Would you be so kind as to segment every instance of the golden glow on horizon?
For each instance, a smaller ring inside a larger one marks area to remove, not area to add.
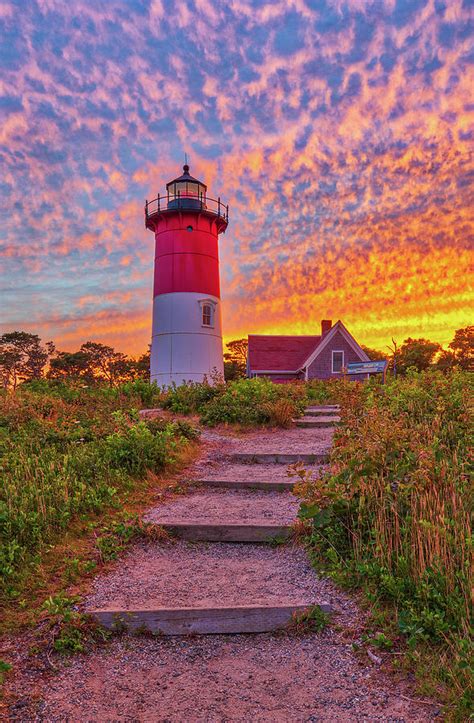
[[[60,58],[48,40],[48,1],[24,9],[19,21],[14,7],[4,3],[6,20],[26,38],[19,64],[4,72],[4,97],[13,102],[0,131],[1,152],[8,160],[2,180],[6,202],[4,237],[0,249],[9,295],[5,305],[8,329],[21,328],[55,341],[59,349],[72,350],[91,338],[136,356],[146,349],[151,333],[153,236],[143,228],[143,204],[176,175],[183,149],[191,152],[191,172],[206,181],[211,197],[219,194],[230,206],[230,226],[220,241],[224,340],[228,341],[252,333],[318,334],[321,318],[341,319],[360,343],[382,349],[394,338],[425,337],[447,346],[457,328],[473,323],[472,277],[474,236],[472,165],[473,136],[471,39],[466,31],[469,11],[460,0],[448,0],[444,9],[430,0],[411,0],[400,14],[394,0],[381,1],[374,18],[368,4],[355,0],[327,0],[327,10],[316,9],[298,0],[290,6],[285,0],[256,4],[245,0],[217,3],[200,0],[198,13],[184,5],[169,27],[163,3],[153,3],[143,17],[121,1],[98,9],[81,0],[55,9],[64,28],[77,24]],[[143,40],[145,32],[168,63],[159,66]],[[122,60],[107,54],[108,42],[127,53]],[[32,43],[28,35],[40,24],[45,40]],[[191,37],[195,55],[191,64],[183,38]],[[291,20],[297,28],[281,40],[281,32]],[[84,31],[92,22],[97,32]]]

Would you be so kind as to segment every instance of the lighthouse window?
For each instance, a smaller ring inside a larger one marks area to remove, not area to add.
[[[210,304],[204,304],[202,307],[202,325],[204,326],[208,326],[208,327],[212,326],[212,308]]]
[[[192,225],[188,225],[187,227],[187,231],[190,232],[194,231],[193,230],[193,226]]]

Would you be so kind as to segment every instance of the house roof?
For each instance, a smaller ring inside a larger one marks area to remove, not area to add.
[[[305,362],[321,341],[321,336],[283,336],[249,335],[249,345],[248,349],[250,370],[254,372],[259,371],[296,371],[302,368]]]
[[[248,358],[249,369],[250,373],[255,372],[295,372],[308,367],[327,345],[331,344],[336,334],[340,332],[347,342],[362,361],[369,361],[368,357],[361,347],[347,330],[343,323],[339,320],[324,336],[281,336],[249,335]]]

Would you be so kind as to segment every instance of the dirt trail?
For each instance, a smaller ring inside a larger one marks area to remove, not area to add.
[[[290,630],[259,634],[156,637],[121,635],[87,653],[56,663],[60,669],[50,673],[26,668],[18,685],[19,700],[10,710],[10,721],[72,721],[432,721],[438,714],[437,707],[413,701],[414,695],[407,681],[397,681],[365,658],[359,659],[351,652],[363,617],[352,599],[315,574],[302,547],[292,543],[276,547],[255,544],[170,542],[136,543],[111,572],[97,576],[92,593],[82,606],[85,611],[100,607],[138,608],[257,604],[327,601],[334,609],[334,624],[317,634]],[[284,465],[234,464],[233,452],[275,450],[281,453],[328,451],[332,437],[332,429],[293,429],[240,435],[205,434],[203,458],[183,475],[183,479],[264,479],[281,478]],[[148,511],[147,520],[202,520],[217,523],[230,520],[245,523],[276,518],[287,523],[295,519],[298,505],[291,493],[197,489],[194,493]]]

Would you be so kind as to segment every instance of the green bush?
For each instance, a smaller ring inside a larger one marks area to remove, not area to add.
[[[390,379],[384,387],[374,383],[342,385],[337,389],[342,405],[342,425],[336,433],[331,460],[331,472],[319,479],[312,479],[304,473],[297,489],[302,499],[300,516],[312,523],[310,547],[319,567],[341,582],[363,588],[372,599],[394,607],[398,630],[412,646],[429,644],[447,647],[452,664],[450,676],[465,700],[467,680],[460,651],[469,632],[472,582],[472,539],[471,524],[473,493],[469,464],[471,429],[472,375],[466,372],[441,373],[429,371],[424,373],[409,372],[405,378]]]
[[[265,378],[240,379],[223,384],[218,382],[213,385],[206,382],[201,384],[191,383],[172,387],[165,394],[162,406],[177,413],[188,414],[198,414],[203,424],[214,426],[221,423],[228,423],[249,426],[272,424],[279,426],[287,426],[293,417],[299,416],[303,411],[306,401],[306,392],[304,384],[298,383],[278,385]]]
[[[7,593],[15,595],[15,581],[25,563],[39,561],[44,546],[56,538],[77,515],[96,513],[116,502],[121,492],[131,488],[135,480],[149,470],[157,471],[174,462],[187,440],[196,438],[196,431],[185,422],[175,424],[163,421],[139,421],[138,410],[156,389],[142,381],[124,385],[125,389],[96,386],[92,388],[42,380],[21,386],[14,394],[1,394],[0,399],[0,473],[2,484],[0,491],[0,578]]]

